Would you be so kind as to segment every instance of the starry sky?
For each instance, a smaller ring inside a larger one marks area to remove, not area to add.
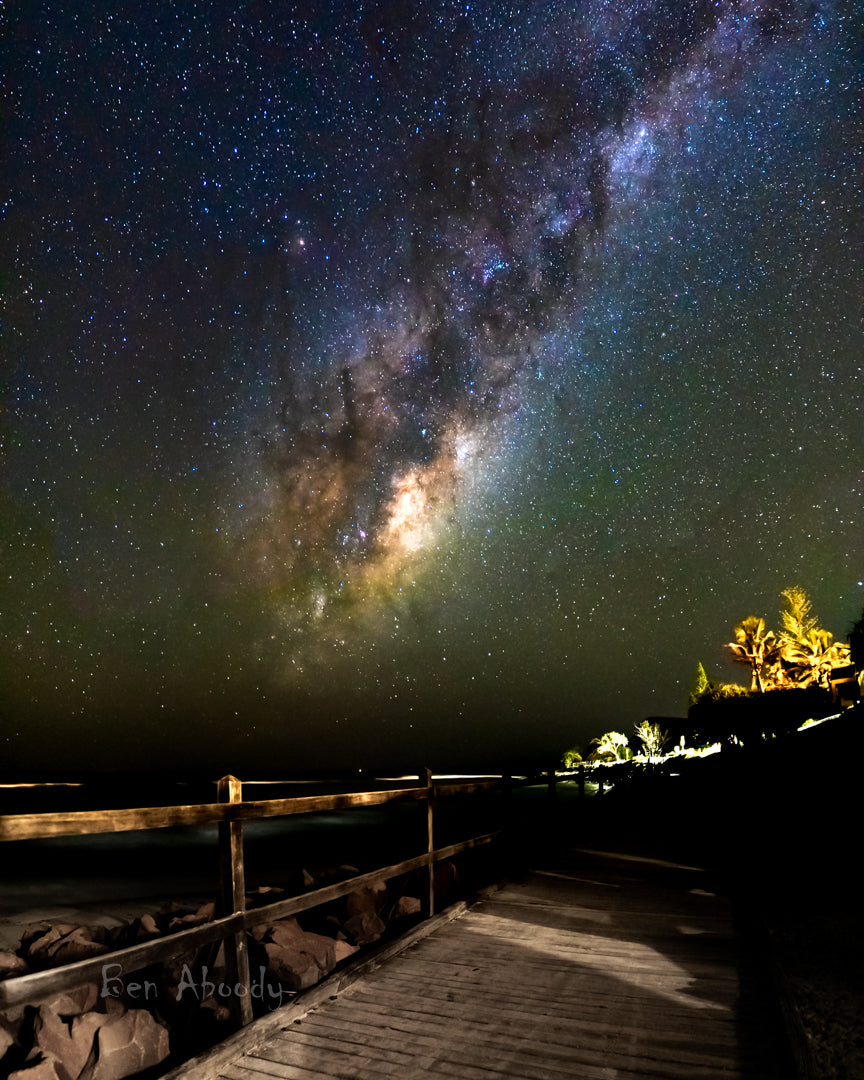
[[[294,770],[395,764],[404,769],[489,767],[506,760],[554,760],[565,748],[653,715],[684,715],[698,660],[717,680],[737,677],[722,651],[735,623],[752,612],[776,623],[782,588],[801,584],[822,624],[843,639],[864,606],[862,535],[858,49],[854,6],[841,0],[523,0],[167,2],[37,0],[11,6],[3,36],[3,358],[0,370],[0,755],[10,769],[151,767]]]

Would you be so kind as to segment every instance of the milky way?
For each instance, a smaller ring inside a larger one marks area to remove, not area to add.
[[[682,713],[697,659],[721,671],[730,626],[752,610],[773,618],[782,587],[800,582],[825,624],[841,637],[861,611],[860,421],[855,400],[857,314],[853,281],[858,218],[852,11],[837,3],[474,4],[269,6],[101,4],[86,13],[50,1],[15,17],[7,46],[14,81],[6,145],[14,165],[6,206],[10,362],[4,383],[4,660],[9,760],[45,764],[45,754],[112,764],[132,746],[148,762],[170,745],[179,762],[279,768],[392,760],[462,764],[510,754],[544,759],[611,726],[626,729],[646,715]]]

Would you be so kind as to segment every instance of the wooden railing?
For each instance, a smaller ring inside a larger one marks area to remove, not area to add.
[[[428,770],[415,786],[384,790],[243,802],[242,782],[229,775],[217,783],[217,802],[211,804],[0,816],[0,841],[29,840],[63,836],[77,836],[217,823],[220,860],[220,915],[208,923],[57,968],[37,972],[0,981],[0,1010],[41,999],[101,979],[106,963],[117,976],[133,973],[206,944],[225,942],[226,975],[230,985],[250,986],[246,932],[255,926],[292,916],[375,883],[427,868],[427,884],[421,904],[427,917],[434,913],[433,875],[435,863],[493,841],[502,830],[476,836],[436,849],[434,845],[434,805],[441,798],[512,786],[509,778],[463,782],[434,782]],[[375,806],[402,801],[426,801],[426,850],[412,857],[333,884],[249,910],[245,909],[244,822],[301,814]],[[233,995],[236,1022],[242,1026],[252,1021],[250,993]],[[554,774],[549,775],[550,789],[554,791]]]

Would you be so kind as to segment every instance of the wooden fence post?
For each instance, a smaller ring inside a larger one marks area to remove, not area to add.
[[[221,915],[245,911],[245,878],[242,822],[219,822],[220,888]],[[225,938],[225,953],[227,982],[233,991],[230,1002],[233,1017],[238,1026],[246,1026],[252,1019],[251,989],[248,951],[245,930]],[[230,775],[219,780],[217,786],[217,802],[222,803],[242,803],[242,782]]]
[[[429,769],[425,769],[419,776],[428,788],[426,823],[427,843],[427,852],[430,858],[427,870],[427,895],[425,904],[427,917],[431,918],[435,911],[434,888],[434,864],[431,858],[434,848],[432,773]]]

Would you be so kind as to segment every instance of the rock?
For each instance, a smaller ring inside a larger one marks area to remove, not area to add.
[[[207,995],[200,1003],[200,1008],[211,1011],[216,1021],[222,1023],[229,1021],[231,1017],[230,1009],[221,1001],[213,995]]]
[[[131,941],[145,941],[160,936],[161,932],[154,916],[148,913],[141,916],[133,921],[126,935]]]
[[[13,1028],[9,1028],[0,1022],[0,1060],[6,1053],[16,1042],[15,1031]]]
[[[171,919],[168,928],[169,932],[180,930],[201,925],[207,922],[212,921],[215,917],[215,903],[211,902],[202,905],[193,913],[175,917]]]
[[[57,1060],[43,1055],[37,1055],[32,1058],[33,1065],[29,1059],[22,1070],[18,1070],[8,1075],[8,1080],[70,1080],[70,1074]]]
[[[416,915],[421,912],[421,903],[419,899],[409,895],[400,897],[395,906],[393,913],[394,918],[404,917]]]
[[[334,954],[337,964],[357,952],[360,948],[356,945],[352,945],[343,940],[336,940],[334,943]]]
[[[16,1029],[25,1016],[26,1012],[31,1006],[21,1003],[16,1005],[8,1007],[0,1013],[0,1025]]]
[[[334,941],[328,937],[303,931],[294,918],[278,921],[268,932],[269,942],[265,938],[263,942],[271,972],[284,984],[295,990],[302,990],[315,984],[332,970],[336,962]]]
[[[73,931],[61,940],[50,951],[50,956],[53,964],[58,966],[82,960],[109,952],[109,946],[93,938],[91,928],[81,927]]]
[[[27,973],[28,967],[26,961],[13,952],[4,951],[0,951],[0,980],[18,976]]]
[[[96,984],[89,984],[71,989],[44,1001],[45,1006],[61,1017],[69,1017],[78,1016],[96,1008],[99,998],[99,992]]]
[[[458,871],[454,863],[449,860],[444,860],[436,865],[433,876],[436,901],[446,902],[458,889],[460,884],[460,879]]]
[[[385,929],[385,925],[378,914],[385,904],[388,895],[386,883],[380,882],[346,895],[347,917],[342,928],[358,946],[378,940]]]
[[[94,1033],[100,1022],[104,1022],[106,1018],[100,1014],[89,1013],[97,1022],[90,1022],[86,1024],[68,1025],[50,1008],[43,1004],[38,1007],[34,1021],[33,1036],[33,1050],[41,1051],[49,1061],[55,1061],[60,1065],[61,1076],[64,1070],[72,1080],[77,1080],[87,1063],[92,1051]]]
[[[257,908],[275,902],[285,895],[285,890],[278,887],[262,886],[246,895],[246,903],[247,909]]]
[[[28,925],[25,930],[21,940],[21,945],[18,951],[23,955],[29,954],[30,945],[36,940],[53,929],[50,923],[34,923]]]
[[[107,1016],[96,1037],[96,1060],[90,1080],[121,1080],[144,1069],[150,1068],[162,1062],[169,1055],[169,1038],[167,1029],[160,1024],[145,1010],[131,1010],[122,1015]]]
[[[385,928],[385,924],[375,912],[366,911],[350,916],[343,924],[343,929],[354,942],[358,946],[371,943],[379,939]]]
[[[367,912],[377,912],[381,910],[386,902],[387,896],[387,886],[385,882],[378,882],[370,886],[357,890],[346,895],[346,909],[349,916]]]
[[[56,924],[40,934],[28,939],[26,950],[28,959],[34,967],[42,968],[58,966],[99,955],[109,951],[104,941],[106,933],[103,927],[86,927],[67,924]]]
[[[103,999],[106,1014],[110,1016],[119,1015],[125,1015],[128,1010],[127,1006],[122,999],[109,996]]]
[[[96,1033],[108,1020],[105,1014],[94,1012],[88,1012],[72,1018],[70,1032],[72,1039],[82,1046],[89,1042],[91,1049],[91,1056],[94,1052],[93,1045]]]

